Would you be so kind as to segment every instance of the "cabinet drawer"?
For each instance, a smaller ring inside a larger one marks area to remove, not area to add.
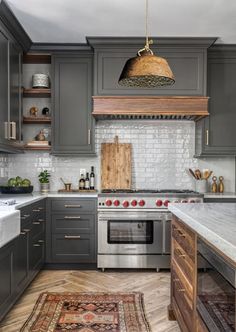
[[[193,327],[194,312],[193,305],[194,307],[193,299],[189,297],[187,287],[185,282],[183,278],[177,273],[177,269],[175,269],[175,265],[172,265],[172,280],[173,284],[172,288],[172,293],[176,303],[178,306],[185,323],[189,330],[190,331],[194,330]]]
[[[73,235],[67,234],[52,235],[52,257],[54,262],[67,263],[91,263],[95,262],[95,235],[91,235],[83,234],[73,233]]]
[[[176,240],[172,238],[172,260],[174,260],[178,265],[189,281],[191,285],[193,285],[194,279],[194,272],[195,266],[193,263],[192,259],[189,257],[187,252],[180,246],[179,246],[178,242],[174,241]]]
[[[59,212],[70,213],[77,212],[75,213],[82,212],[95,212],[96,208],[96,202],[95,200],[81,199],[69,199],[65,200],[52,200],[51,205],[52,211]]]
[[[85,234],[86,233],[91,234],[95,233],[95,217],[94,215],[84,214],[71,214],[69,213],[65,215],[53,215],[52,218],[52,232],[54,233],[77,232]]]
[[[195,264],[195,251],[196,247],[195,240],[195,234],[187,227],[181,223],[179,221],[174,215],[173,217],[171,230],[172,236],[181,248],[187,253],[193,264]]]

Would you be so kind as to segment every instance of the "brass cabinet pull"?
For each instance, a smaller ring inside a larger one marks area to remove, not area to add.
[[[91,131],[92,130],[88,129],[88,145],[92,144],[91,143]]]
[[[181,289],[176,290],[179,292],[183,292],[187,291],[183,288]]]
[[[38,219],[39,222],[45,222],[45,220],[43,219]]]
[[[206,144],[208,147],[209,143],[209,131],[207,128],[206,133]]]
[[[10,122],[10,134],[9,139],[16,140],[16,122]]]
[[[65,204],[64,207],[67,208],[81,208],[81,205],[69,205]]]
[[[64,216],[64,219],[79,219],[82,217],[78,216]]]
[[[64,238],[67,239],[79,239],[82,237],[80,235],[76,235],[78,236],[74,235],[73,236],[71,235],[65,235]]]
[[[30,215],[29,214],[25,214],[25,215],[22,216],[26,218],[30,217]]]
[[[40,212],[42,210],[38,209],[33,209],[33,212]]]
[[[22,231],[21,233],[20,231],[20,235],[26,235],[27,233]]]
[[[23,232],[27,232],[26,233],[30,232],[30,229],[23,229]]]
[[[44,243],[44,240],[38,240],[38,243]]]
[[[31,224],[35,225],[40,225],[40,222],[36,221]]]
[[[41,245],[37,243],[33,244],[34,247],[40,247]]]
[[[38,209],[41,211],[45,209],[42,207],[38,207]]]

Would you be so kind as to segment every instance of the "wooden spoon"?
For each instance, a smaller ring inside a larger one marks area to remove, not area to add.
[[[195,175],[195,174],[192,169],[189,168],[189,171],[191,175],[192,175],[194,179],[197,179]]]
[[[201,171],[198,169],[196,170],[195,171],[195,175],[196,179],[199,179],[199,181],[202,177]]]

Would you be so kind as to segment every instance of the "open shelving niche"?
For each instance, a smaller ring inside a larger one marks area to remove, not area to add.
[[[27,151],[50,151],[52,147],[48,146],[27,146],[26,143],[34,139],[34,137],[38,134],[40,130],[45,129],[51,130],[51,116],[43,116],[41,112],[44,107],[48,107],[51,115],[51,89],[46,89],[32,88],[32,75],[36,73],[43,73],[48,75],[51,77],[50,73],[51,71],[51,54],[43,54],[29,53],[23,55],[23,89],[22,93],[23,97],[23,115],[22,120],[24,149]],[[34,106],[39,109],[39,113],[35,116],[30,116],[29,109]]]

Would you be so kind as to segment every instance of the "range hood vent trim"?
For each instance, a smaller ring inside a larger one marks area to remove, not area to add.
[[[155,97],[151,96],[93,96],[93,116],[98,119],[145,119],[168,120],[184,120],[197,121],[209,115],[208,110],[208,103],[209,97],[201,96],[159,96]]]

